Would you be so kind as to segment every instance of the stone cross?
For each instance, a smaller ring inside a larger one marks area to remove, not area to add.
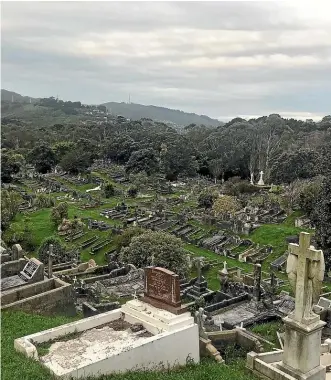
[[[53,251],[53,244],[50,244],[48,254],[49,254],[48,261],[48,278],[52,278],[53,276],[53,262],[52,260],[54,256]]]
[[[154,252],[151,257],[151,266],[154,266],[155,258]]]
[[[258,186],[259,185],[263,186],[264,185],[263,176],[264,172],[262,171],[260,171],[260,177],[258,182]]]
[[[317,250],[312,246],[310,244],[310,234],[305,232],[300,232],[299,244],[289,243],[289,249],[290,255],[295,255],[297,258],[296,277],[295,292],[295,302],[294,319],[299,322],[305,321],[311,312],[312,308],[312,289],[309,289],[309,270],[312,263],[315,262],[319,263],[324,262],[323,252],[321,250]]]
[[[200,281],[202,276],[201,269],[202,259],[203,258],[199,257],[196,262],[196,264],[198,275],[198,281]]]

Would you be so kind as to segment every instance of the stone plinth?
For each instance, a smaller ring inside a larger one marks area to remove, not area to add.
[[[319,320],[311,325],[304,325],[295,321],[290,316],[283,319],[285,327],[284,354],[282,361],[278,366],[278,368],[298,379],[325,379],[325,367],[320,365],[320,354],[321,336],[323,327],[326,323]]]
[[[163,331],[173,331],[179,328],[187,326],[194,324],[194,319],[189,312],[184,312],[181,314],[175,314],[169,311],[155,307],[149,303],[143,302],[139,300],[131,300],[122,306],[122,311],[125,315],[125,319],[130,323],[134,323],[138,320],[146,329],[154,334],[159,333]]]

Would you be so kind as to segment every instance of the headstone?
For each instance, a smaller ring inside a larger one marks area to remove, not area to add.
[[[255,174],[251,173],[250,184],[254,185],[254,175]]]
[[[320,362],[321,348],[321,336],[323,327],[326,323],[321,321],[319,316],[313,312],[313,304],[317,302],[319,297],[325,269],[323,252],[310,245],[310,233],[300,232],[299,244],[289,243],[289,254],[287,262],[287,272],[290,283],[295,290],[295,308],[293,312],[283,319],[285,327],[285,331],[283,359],[278,366],[281,370],[298,379],[309,379],[320,380],[325,379],[326,373],[325,367],[321,366]]]
[[[181,308],[180,289],[180,285],[179,276],[173,272],[164,268],[156,267],[148,267],[144,269],[145,273],[145,277],[144,296],[142,300],[151,304],[156,307],[162,308],[175,313]]]
[[[259,186],[264,186],[263,176],[264,172],[262,171],[260,171],[260,177],[258,183]]]
[[[331,307],[331,300],[328,299],[323,297],[320,297],[320,298],[317,305],[323,308],[324,309],[330,309]]]
[[[20,277],[22,278],[29,283],[37,282],[38,281],[42,281],[44,278],[44,267],[43,263],[38,260],[34,258],[31,258],[20,273]]]
[[[261,273],[262,269],[261,264],[255,264],[254,267],[254,297],[257,302],[259,302],[261,299]]]
[[[23,250],[20,244],[14,244],[12,247],[12,260],[18,260],[23,257]]]

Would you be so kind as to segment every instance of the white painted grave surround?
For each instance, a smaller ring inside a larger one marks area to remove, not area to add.
[[[50,369],[54,375],[66,379],[72,377],[77,379],[84,377],[143,369],[156,369],[160,366],[171,367],[178,365],[185,365],[188,360],[198,363],[200,359],[199,350],[199,335],[198,328],[189,312],[178,315],[154,307],[135,299],[128,302],[119,309],[114,310],[17,339],[13,342],[16,350],[22,352],[27,356],[41,361],[43,365]],[[74,340],[80,339],[74,337],[62,344],[67,346],[66,350],[58,350],[56,354],[63,351],[63,357],[56,357],[51,354],[60,346],[59,342],[53,343],[48,354],[40,360],[35,343],[41,343],[60,338],[74,332],[84,332],[86,337],[93,337],[93,343],[87,343],[84,348]],[[134,333],[122,332],[115,332],[104,326],[102,330],[87,331],[125,316],[124,320],[132,324],[139,323],[143,325],[145,329],[154,336],[148,337],[141,337],[134,339]],[[72,348],[70,360],[65,360],[68,356],[68,345]]]

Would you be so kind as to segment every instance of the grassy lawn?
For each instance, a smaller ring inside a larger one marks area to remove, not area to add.
[[[2,312],[2,337],[1,341],[2,365],[2,380],[12,380],[16,379],[25,380],[53,380],[54,378],[43,366],[36,361],[27,358],[14,350],[14,339],[30,334],[58,326],[76,320],[73,318],[67,318],[59,316],[54,316],[48,317],[22,313],[23,312]],[[105,376],[99,377],[99,380],[154,380],[155,378],[163,380],[198,380],[202,379],[211,380],[251,380],[258,379],[245,371],[245,360],[241,358],[233,360],[226,365],[221,365],[209,359],[203,359],[199,365],[191,365],[173,370],[167,370],[156,373],[151,371],[147,372],[133,372],[120,375]]]

